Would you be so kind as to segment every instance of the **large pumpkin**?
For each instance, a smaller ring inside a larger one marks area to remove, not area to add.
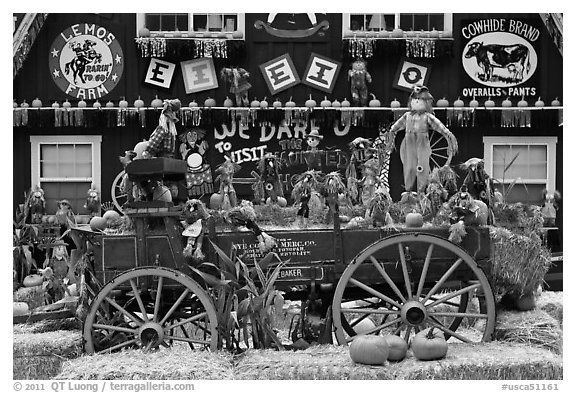
[[[105,218],[108,223],[113,222],[119,219],[120,218],[120,214],[114,210],[109,210],[105,212],[102,217]]]
[[[390,361],[401,361],[406,357],[408,346],[407,342],[399,336],[395,335],[387,335],[383,337],[387,340],[389,348],[388,359]]]
[[[91,229],[94,231],[103,230],[107,228],[108,224],[106,218],[96,216],[91,219],[89,224]]]
[[[412,340],[411,345],[412,350],[415,357],[420,360],[433,360],[445,358],[448,349],[448,345],[442,332],[438,330],[434,330],[434,327],[419,331]]]
[[[536,304],[535,293],[531,292],[517,298],[515,301],[515,305],[518,310],[521,311],[528,311],[532,310],[536,308]]]
[[[17,316],[26,315],[29,313],[29,307],[27,303],[23,302],[13,302],[13,316]]]
[[[423,225],[423,215],[417,212],[412,212],[407,214],[405,220],[406,226],[415,228],[416,227],[422,227]]]
[[[172,196],[170,191],[168,187],[162,185],[157,187],[156,187],[153,192],[153,200],[155,201],[172,202]]]
[[[211,195],[209,204],[210,208],[211,209],[215,210],[220,209],[222,202],[222,195],[217,193],[215,193]]]
[[[32,287],[42,285],[43,281],[43,277],[40,275],[36,274],[32,274],[27,276],[26,276],[23,281],[23,285],[26,287]]]
[[[381,365],[385,363],[388,357],[389,348],[387,340],[383,336],[367,335],[360,335],[355,337],[350,346],[349,353],[352,360],[356,363],[371,365]]]
[[[281,207],[286,207],[287,205],[287,200],[283,197],[278,197],[277,200],[277,205]],[[266,200],[266,204],[268,204],[268,205],[272,203],[272,201],[270,197],[269,196]]]

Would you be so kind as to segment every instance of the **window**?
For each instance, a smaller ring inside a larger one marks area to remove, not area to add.
[[[396,28],[400,28],[405,31],[413,30],[417,32],[422,31],[428,32],[434,29],[438,31],[452,31],[452,14],[396,14],[392,13],[386,14],[343,14],[343,30],[362,31],[391,31]]]
[[[187,32],[191,31],[198,32],[230,32],[239,31],[244,32],[244,14],[223,13],[219,14],[203,13],[205,14],[174,13],[170,14],[166,13],[148,13],[146,14],[137,14],[137,31],[144,27],[148,28],[151,33],[168,32],[176,32],[174,31]]]
[[[555,178],[556,174],[556,151],[557,137],[483,137],[484,147],[485,170],[497,181],[495,186],[502,191],[502,186],[509,190],[507,202],[516,202],[539,203],[543,189],[556,190]],[[516,185],[511,186],[516,179]],[[510,162],[517,157],[510,166]]]
[[[31,181],[32,186],[39,185],[45,191],[46,207],[48,214],[54,214],[57,209],[57,202],[62,199],[67,199],[70,203],[75,214],[87,213],[83,207],[89,189],[93,183],[100,191],[100,152],[101,136],[31,136],[32,176]]]

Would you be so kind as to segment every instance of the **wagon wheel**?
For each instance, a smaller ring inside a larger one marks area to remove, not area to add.
[[[124,174],[125,176],[125,172],[123,169],[115,178],[112,184],[111,191],[111,195],[113,203],[117,210],[121,213],[123,213],[122,205],[127,201],[127,193],[122,191],[120,187]]]
[[[449,166],[451,162],[452,158],[452,154],[448,148],[449,144],[445,136],[438,132],[430,128],[429,135],[430,145],[431,149],[430,164],[430,168],[432,169],[436,167]]]
[[[444,332],[447,339],[465,342],[491,341],[495,323],[495,304],[492,290],[486,276],[469,254],[458,246],[438,236],[419,233],[394,235],[378,241],[367,247],[351,262],[343,273],[336,287],[332,307],[336,338],[339,344],[348,344],[355,334],[352,321],[366,314],[376,325],[363,334],[399,334],[408,341],[412,335],[425,328],[435,326]],[[360,304],[349,303],[350,299],[364,299]],[[415,250],[422,250],[418,255],[411,255]]]
[[[118,275],[104,286],[96,296],[90,307],[84,326],[85,352],[90,353],[107,353],[127,348],[157,349],[174,345],[185,345],[195,349],[208,349],[212,351],[217,350],[217,316],[212,301],[198,284],[188,276],[175,270],[161,267],[146,267],[133,269]]]

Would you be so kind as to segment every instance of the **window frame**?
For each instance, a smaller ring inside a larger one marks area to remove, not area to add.
[[[531,145],[546,146],[547,159],[546,164],[546,171],[545,188],[548,190],[556,190],[556,153],[558,138],[553,136],[517,137],[500,136],[502,137],[487,136],[483,138],[485,170],[493,178],[494,146],[499,145],[527,146]],[[528,184],[541,184],[539,179],[522,179]],[[504,184],[509,184],[515,179],[504,179]],[[501,181],[503,179],[495,179]]]
[[[59,183],[76,182],[89,182],[95,186],[98,190],[101,190],[101,148],[102,136],[96,135],[45,135],[41,136],[30,136],[31,150],[31,186],[41,185],[41,182]],[[46,177],[41,177],[41,163],[40,159],[41,145],[53,145],[64,144],[85,144],[91,146],[92,156],[92,161],[91,165],[92,177],[66,177],[62,178]]]
[[[223,13],[188,13],[189,32],[197,33],[205,33],[199,31],[194,31],[194,24],[193,26],[194,15],[203,15],[216,14],[220,15],[235,14],[237,17],[237,25],[234,31],[209,31],[204,32],[209,35],[212,34],[216,35],[221,33],[225,33],[228,35],[227,39],[237,39],[230,36],[235,31],[241,32],[243,37],[245,37],[245,13],[236,13],[232,12],[228,13]],[[136,36],[138,36],[138,32],[143,28],[147,26],[145,26],[146,17],[147,13],[136,13]],[[150,30],[151,34],[156,34],[173,33],[176,31],[161,30],[163,31],[153,30],[155,31]],[[191,38],[198,39],[205,38],[212,38],[210,37],[199,37],[196,36],[187,38]],[[185,30],[180,33],[187,33]],[[154,13],[157,14],[162,14],[160,13]]]
[[[366,32],[369,30],[350,30],[350,17],[352,14],[356,15],[361,13],[342,13],[342,37],[344,37],[346,31],[362,32]],[[453,28],[453,13],[443,13],[444,17],[444,30],[438,30],[439,33],[448,32],[452,32]],[[394,25],[393,29],[399,28],[400,24],[400,16],[407,13],[394,13],[380,13],[388,15],[395,14]],[[375,13],[366,13],[362,15],[372,15]],[[430,32],[429,30],[424,32]]]

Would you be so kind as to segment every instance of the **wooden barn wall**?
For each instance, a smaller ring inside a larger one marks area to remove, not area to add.
[[[236,66],[246,68],[251,74],[250,98],[267,99],[271,103],[276,97],[285,103],[290,97],[301,106],[311,93],[318,103],[326,95],[330,100],[350,98],[347,72],[353,59],[344,51],[341,36],[342,14],[316,14],[329,21],[330,27],[323,38],[290,40],[268,39],[258,30],[253,27],[256,20],[265,20],[267,14],[246,14],[245,54],[233,59],[214,59],[217,72],[224,66]],[[156,94],[161,98],[179,97],[185,106],[193,99],[201,103],[209,96],[215,98],[220,105],[228,94],[222,84],[218,89],[192,94],[186,94],[179,63],[184,60],[172,52],[162,59],[177,63],[170,89],[162,89],[143,83],[150,59],[141,57],[134,40],[136,33],[136,14],[50,14],[28,57],[13,84],[13,97],[18,103],[25,99],[30,102],[36,97],[41,98],[45,106],[68,99],[76,107],[75,102],[56,86],[49,73],[48,61],[52,43],[61,32],[76,23],[95,23],[113,32],[124,53],[124,71],[118,86],[100,101],[104,104],[108,99],[117,103],[124,96],[131,105],[139,95],[148,105]],[[465,73],[462,66],[462,51],[466,43],[459,30],[472,19],[495,18],[522,18],[540,29],[541,34],[536,45],[539,60],[537,73],[526,83],[536,88],[537,94],[549,104],[554,97],[562,98],[562,57],[550,38],[538,14],[454,14],[453,21],[453,54],[426,60],[432,67],[428,85],[435,98],[447,97],[451,102],[461,95],[464,87],[479,87]],[[149,121],[145,128],[137,126],[121,128],[36,128],[14,127],[14,191],[14,207],[21,200],[23,191],[30,187],[30,135],[102,135],[102,200],[110,200],[110,186],[117,173],[122,169],[117,157],[137,142],[149,136],[154,125]],[[274,96],[270,94],[259,69],[259,65],[286,53],[290,55],[298,73],[302,75],[312,52],[342,62],[342,67],[332,94],[326,94],[303,84],[297,85]],[[527,128],[453,129],[460,145],[460,151],[452,163],[459,163],[471,157],[483,157],[482,136],[510,135],[533,136],[553,135],[559,137],[557,157],[557,188],[562,191],[562,127],[549,128]],[[386,105],[395,98],[404,104],[409,94],[392,87],[401,55],[384,56],[380,55],[368,58],[368,69],[374,79],[368,88]],[[392,159],[390,179],[395,199],[400,194],[401,166],[397,153]],[[342,137],[342,147],[357,135],[376,136],[378,130],[353,129],[346,138]],[[212,150],[215,165],[223,158]],[[498,105],[504,97],[492,97]],[[529,102],[533,103],[537,97],[528,97]],[[482,103],[486,98],[477,98]]]

